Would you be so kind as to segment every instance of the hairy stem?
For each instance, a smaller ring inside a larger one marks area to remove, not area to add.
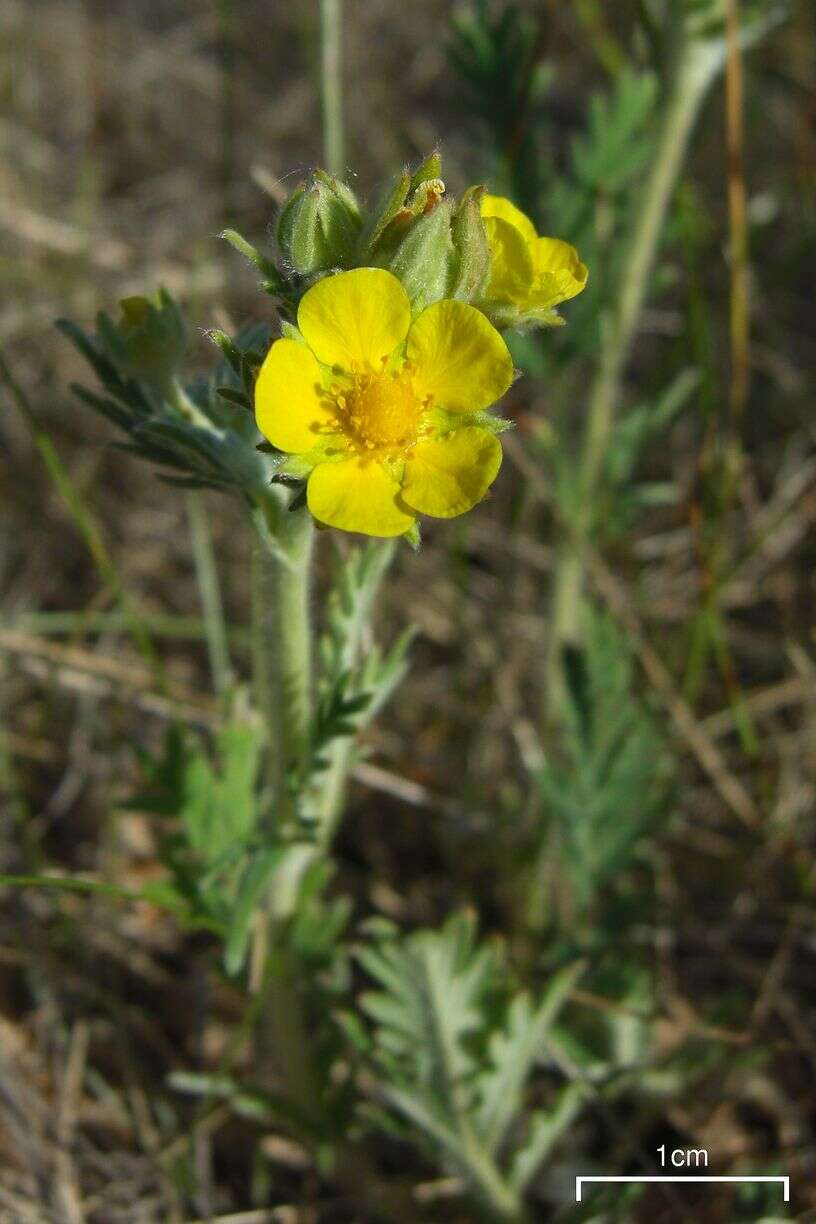
[[[312,694],[311,665],[312,644],[309,599],[314,527],[306,509],[289,511],[280,490],[272,489],[267,502],[255,507],[256,547],[253,559],[253,665],[256,703],[265,720],[268,736],[268,779],[272,795],[272,836],[292,818],[291,775],[303,763],[309,746]],[[282,1084],[289,1098],[308,1114],[319,1108],[319,1095],[308,1057],[309,1046],[302,1012],[302,997],[292,972],[280,911],[282,891],[292,892],[289,909],[293,908],[300,873],[289,868],[274,877],[255,933],[261,974],[268,977],[268,993],[260,1012],[257,1039],[260,1076]]]
[[[335,663],[340,674],[351,672],[359,662],[365,633],[371,621],[372,613],[382,581],[395,554],[395,542],[391,538],[371,542],[366,546],[375,557],[370,578],[358,596],[349,616],[342,651]],[[336,740],[329,753],[328,766],[321,781],[320,795],[317,805],[318,829],[318,844],[324,852],[329,849],[336,833],[339,820],[342,814],[349,774],[355,750],[355,737],[343,737]]]
[[[314,529],[310,515],[305,508],[290,515],[288,547],[292,565],[279,565],[275,582],[275,616],[276,628],[275,661],[279,699],[282,704],[281,735],[284,758],[288,767],[299,766],[305,757],[309,744],[311,716],[311,691],[312,641],[310,606],[310,584]]]
[[[493,1159],[475,1138],[469,1126],[462,1138],[462,1154],[468,1174],[475,1192],[485,1204],[491,1218],[499,1224],[526,1224],[527,1216],[520,1196],[507,1182]]]
[[[310,582],[314,529],[311,517],[305,508],[290,512],[274,499],[268,505],[255,509],[256,541],[253,588],[253,664],[257,702],[267,724],[276,802],[282,808],[288,807],[287,779],[291,771],[299,768],[308,753],[312,707],[312,635],[310,609]]]
[[[339,176],[343,175],[345,162],[342,93],[342,0],[320,0],[321,64],[321,99],[325,167],[331,174]]]

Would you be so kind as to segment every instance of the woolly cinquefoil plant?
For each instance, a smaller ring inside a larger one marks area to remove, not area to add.
[[[278,216],[275,250],[264,253],[231,229],[223,236],[258,268],[269,305],[264,318],[231,336],[215,328],[209,334],[220,355],[208,377],[187,376],[188,327],[170,294],[125,299],[116,320],[100,313],[93,335],[66,321],[60,324],[94,369],[100,386],[74,391],[125,435],[119,446],[159,467],[162,480],[185,490],[221,723],[209,746],[180,731],[171,737],[164,757],[145,758],[147,785],[139,807],[176,817],[163,854],[168,877],[150,894],[185,920],[220,937],[225,970],[267,990],[257,1026],[257,1078],[286,1103],[288,1121],[340,1178],[355,1167],[348,1141],[348,1090],[312,1060],[300,1018],[304,995],[349,970],[340,939],[349,909],[325,893],[333,869],[332,850],[358,734],[388,699],[405,671],[410,630],[383,651],[373,641],[371,625],[377,594],[399,536],[418,548],[420,516],[449,520],[478,506],[498,475],[502,457],[500,435],[510,424],[494,411],[516,374],[502,330],[557,323],[556,304],[580,291],[587,274],[571,246],[539,235],[513,204],[472,186],[457,200],[448,197],[436,152],[415,169],[397,174],[373,209],[365,209],[348,186],[319,169],[295,189]],[[254,539],[251,699],[235,679],[200,489],[216,489],[239,499]],[[494,1168],[495,1148],[522,1105],[518,1092],[495,1120],[488,1098],[482,1135],[463,1147],[451,1137],[445,1158],[474,1178],[478,1194],[513,1218],[527,1171],[522,1161],[519,1186],[503,1183]],[[369,538],[338,551],[336,575],[316,633],[311,582],[315,527]],[[520,1033],[541,1034],[556,1005],[523,1001],[506,1019]],[[469,969],[464,978],[475,993],[456,1023],[457,1043],[482,992]],[[492,1044],[479,1091],[490,1099],[496,1069]],[[319,1046],[327,1018],[325,997],[315,1008]],[[440,955],[460,944],[456,925],[440,944]],[[436,943],[419,940],[416,955],[437,958]],[[197,1092],[197,1080],[181,1075],[176,1087]],[[209,1092],[228,1093],[223,1077]],[[325,1047],[337,1048],[337,1025]],[[576,1103],[566,1100],[564,1125]]]
[[[274,309],[232,338],[216,328],[210,334],[222,357],[209,377],[185,378],[187,330],[179,308],[167,292],[123,300],[118,322],[101,313],[93,336],[64,321],[61,325],[93,366],[103,391],[75,388],[78,395],[126,434],[124,448],[160,466],[165,481],[192,490],[209,486],[239,496],[257,539],[258,567],[270,570],[257,595],[255,706],[265,718],[268,759],[260,805],[273,813],[263,824],[280,853],[264,862],[277,881],[278,906],[285,909],[308,865],[329,846],[340,813],[354,736],[387,698],[404,668],[405,640],[385,655],[364,647],[376,592],[398,536],[418,547],[420,515],[449,519],[475,507],[496,479],[501,463],[500,433],[510,425],[492,410],[514,380],[513,362],[500,328],[558,323],[556,305],[581,290],[587,271],[568,244],[537,235],[531,222],[511,203],[472,186],[457,200],[448,196],[436,151],[416,169],[401,171],[370,210],[363,207],[349,186],[319,169],[296,188],[278,215],[275,251],[265,254],[230,229],[223,236],[258,268]],[[315,524],[373,538],[341,563],[317,670],[314,663],[310,575]],[[265,895],[265,883],[252,880],[256,896]],[[223,656],[223,633],[210,652]],[[248,927],[252,906],[242,909]]]
[[[275,251],[263,252],[230,229],[223,236],[256,266],[273,309],[232,338],[216,328],[209,333],[222,356],[209,378],[184,378],[187,332],[179,307],[164,289],[153,299],[132,297],[122,302],[118,322],[101,313],[93,336],[64,321],[61,325],[92,365],[104,390],[75,389],[78,395],[127,434],[123,447],[161,467],[164,481],[189,489],[212,487],[237,495],[247,511],[263,566],[271,571],[258,600],[264,624],[257,629],[271,664],[256,676],[255,704],[266,718],[269,759],[263,800],[275,814],[266,824],[281,852],[268,871],[296,883],[310,862],[329,845],[339,816],[354,736],[388,696],[404,667],[404,640],[387,655],[362,650],[375,596],[397,536],[418,547],[420,515],[446,519],[468,512],[483,498],[498,475],[502,456],[500,435],[510,424],[492,410],[512,383],[515,369],[501,330],[559,323],[556,306],[582,289],[588,275],[572,246],[540,235],[513,203],[474,185],[455,200],[446,191],[439,154],[434,151],[417,169],[400,171],[368,210],[348,185],[319,169],[296,188],[277,216]],[[310,577],[314,525],[373,537],[341,564],[317,674],[313,664]]]

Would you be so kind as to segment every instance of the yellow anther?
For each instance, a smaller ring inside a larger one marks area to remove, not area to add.
[[[418,437],[423,413],[423,404],[417,396],[405,369],[388,372],[384,368],[380,371],[361,372],[352,367],[351,386],[335,397],[335,411],[340,427],[359,452],[378,451],[388,453],[402,450],[414,443]]]

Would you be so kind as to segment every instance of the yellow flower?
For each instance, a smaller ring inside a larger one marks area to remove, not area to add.
[[[297,319],[302,341],[287,337],[274,341],[260,370],[254,395],[258,428],[275,447],[293,456],[281,470],[308,476],[307,505],[316,519],[330,526],[374,536],[397,536],[413,529],[418,512],[446,519],[464,513],[482,498],[498,473],[502,450],[484,410],[506,391],[513,377],[513,363],[505,342],[480,311],[459,301],[441,300],[425,308],[412,323],[409,299],[399,279],[384,269],[360,268],[320,279],[301,299]]]
[[[507,198],[487,194],[482,198],[481,211],[485,226],[491,258],[491,275],[486,295],[488,299],[510,303],[525,311],[547,311],[580,293],[586,284],[588,272],[574,247],[560,239],[538,236],[532,221]]]

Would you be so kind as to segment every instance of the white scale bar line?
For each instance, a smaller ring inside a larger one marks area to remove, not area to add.
[[[783,1187],[783,1201],[790,1202],[790,1176],[705,1176],[689,1175],[667,1176],[576,1176],[576,1202],[582,1202],[582,1183],[681,1183],[685,1182],[698,1183],[781,1183]]]

